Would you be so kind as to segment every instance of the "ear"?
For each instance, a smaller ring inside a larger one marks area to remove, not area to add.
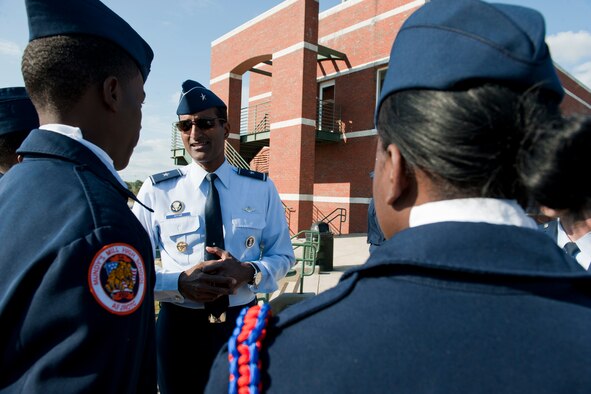
[[[404,196],[410,183],[409,177],[407,173],[407,164],[398,147],[394,144],[390,144],[386,150],[387,159],[385,164],[388,184],[386,199],[388,205],[393,206]]]
[[[117,78],[113,76],[109,76],[103,81],[102,88],[102,98],[105,105],[110,111],[116,112],[121,98],[120,82]]]
[[[569,211],[562,209],[560,210],[551,208],[544,206],[540,206],[540,210],[543,215],[552,218],[558,218],[566,214]]]
[[[227,139],[229,137],[230,129],[230,125],[228,121],[224,122],[224,139]]]

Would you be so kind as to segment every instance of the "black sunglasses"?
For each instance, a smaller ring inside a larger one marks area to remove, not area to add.
[[[208,130],[215,127],[215,121],[217,120],[226,121],[222,118],[197,118],[199,119],[182,120],[174,123],[174,125],[179,131],[183,132],[187,132],[191,131],[193,125],[202,130]]]

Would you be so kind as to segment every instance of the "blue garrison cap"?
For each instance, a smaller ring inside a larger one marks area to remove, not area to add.
[[[154,56],[152,49],[143,39],[129,24],[98,0],[26,0],[29,29],[29,41],[49,36],[80,34],[95,36],[109,40],[120,46],[134,59],[145,81],[150,71],[150,66]]]
[[[182,91],[176,113],[178,115],[189,115],[214,107],[222,107],[227,108],[226,104],[216,95],[211,91],[196,81],[190,80],[186,80],[182,85]]]
[[[452,90],[462,84],[479,81],[491,81],[523,91],[534,86],[553,93],[561,100],[564,92],[555,70],[545,39],[545,23],[541,14],[533,9],[512,5],[487,3],[479,0],[431,0],[412,14],[402,26],[393,44],[387,73],[376,109],[375,119],[377,123],[380,106],[387,97],[396,92],[409,89]]]
[[[23,131],[29,131],[38,127],[39,125],[38,115],[24,87],[10,87],[0,89],[0,136],[14,132]]]

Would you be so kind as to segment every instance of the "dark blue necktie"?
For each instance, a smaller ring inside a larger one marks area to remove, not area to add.
[[[215,186],[214,182],[217,177],[216,173],[208,173],[205,178],[209,181],[210,189],[206,200],[205,209],[205,246],[215,246],[223,249],[225,247],[224,243],[222,219],[221,209],[218,191]],[[229,303],[229,298],[226,294],[215,300],[204,304],[205,310],[208,314],[214,316],[209,320],[215,322],[221,322],[225,321],[225,316],[222,316],[227,310]],[[212,254],[205,250],[204,260],[215,260],[220,259],[218,255]]]
[[[564,251],[572,257],[575,258],[576,256],[580,251],[580,250],[575,242],[569,242],[563,247]]]

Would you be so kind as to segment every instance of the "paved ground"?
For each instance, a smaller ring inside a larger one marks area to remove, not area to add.
[[[313,275],[304,277],[303,293],[305,293],[305,297],[309,297],[331,288],[337,284],[342,274],[350,268],[363,264],[369,256],[368,245],[366,242],[366,234],[337,235],[333,237],[333,266],[332,270],[322,270],[317,266],[315,273]],[[296,302],[300,301],[302,296],[297,295],[299,292],[299,284],[297,276],[285,278],[280,284],[282,291],[278,291],[268,296],[275,312],[276,312]]]

